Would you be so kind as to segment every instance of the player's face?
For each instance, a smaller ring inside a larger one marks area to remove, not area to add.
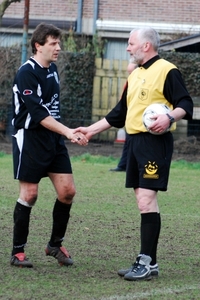
[[[47,39],[46,43],[43,45],[37,45],[37,52],[36,56],[38,57],[38,55],[41,62],[44,67],[48,67],[51,62],[53,62],[57,61],[60,50],[61,50],[60,45],[60,40],[59,38],[55,38],[51,36],[50,35]]]
[[[145,56],[144,48],[144,44],[143,42],[139,40],[137,31],[135,32],[133,32],[130,36],[128,42],[127,52],[129,52],[130,56],[130,62],[131,62],[138,65],[144,64],[143,63]]]

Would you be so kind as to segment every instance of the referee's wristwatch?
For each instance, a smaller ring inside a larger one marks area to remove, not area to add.
[[[173,117],[167,113],[168,114],[166,114],[170,121],[170,125],[171,127],[172,123],[176,122],[175,121],[174,117]]]

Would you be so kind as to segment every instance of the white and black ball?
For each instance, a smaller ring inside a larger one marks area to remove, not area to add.
[[[158,133],[153,131],[149,129],[149,126],[156,120],[151,118],[154,116],[160,114],[166,114],[171,112],[171,110],[167,105],[160,103],[155,103],[150,105],[144,110],[142,117],[142,120],[145,127],[150,133],[155,134],[162,134],[168,131],[169,131],[170,127],[163,131]]]

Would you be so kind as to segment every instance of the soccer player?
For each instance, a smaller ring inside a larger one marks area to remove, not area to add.
[[[125,126],[128,135],[129,133],[126,175],[126,188],[133,188],[141,217],[140,232],[141,240],[141,244],[139,253],[131,267],[124,269],[118,271],[118,275],[129,281],[151,279],[153,275],[158,275],[157,250],[158,241],[161,227],[161,220],[159,208],[157,200],[157,192],[167,190],[170,165],[173,151],[173,134],[169,131],[161,135],[159,133],[169,128],[170,124],[178,121],[183,118],[188,120],[192,118],[193,110],[193,102],[186,88],[180,72],[175,65],[161,58],[158,54],[158,50],[160,42],[159,34],[152,28],[142,28],[131,31],[128,42],[127,50],[130,55],[131,62],[136,63],[139,67],[134,70],[128,78],[128,83],[127,87],[124,91],[121,99],[115,107],[101,120],[87,127],[81,127],[77,128],[77,132],[83,132],[89,140],[94,135],[113,126],[119,128]],[[158,134],[154,135],[147,131],[142,122],[142,115],[146,107],[153,103],[162,103],[173,109],[169,115],[161,114],[155,116],[155,120],[149,128]],[[153,174],[148,174],[148,168],[152,168],[153,165],[154,170]]]
[[[50,24],[41,23],[36,27],[31,39],[31,44],[33,56],[26,61],[19,69],[14,79],[13,92],[13,113],[12,124],[14,128],[13,141],[13,152],[14,178],[18,180],[20,189],[19,196],[14,209],[13,249],[12,250],[10,264],[14,266],[25,267],[33,267],[32,263],[25,255],[24,248],[27,242],[29,230],[29,224],[31,211],[37,199],[38,193],[38,185],[42,177],[48,176],[54,186],[57,196],[53,209],[53,220],[51,236],[45,250],[46,254],[56,258],[59,264],[67,266],[74,263],[68,252],[62,244],[66,231],[73,199],[75,192],[75,188],[70,160],[67,149],[65,146],[63,136],[75,143],[82,145],[87,145],[87,139],[82,133],[77,133],[60,122],[59,85],[59,77],[55,63],[61,50],[60,46],[61,30]]]

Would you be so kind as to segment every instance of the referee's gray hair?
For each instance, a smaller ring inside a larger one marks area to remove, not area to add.
[[[134,29],[130,32],[130,36],[133,32],[138,32],[138,37],[141,42],[150,42],[152,45],[155,51],[157,51],[160,45],[160,37],[157,31],[150,27],[146,27],[142,28]]]

